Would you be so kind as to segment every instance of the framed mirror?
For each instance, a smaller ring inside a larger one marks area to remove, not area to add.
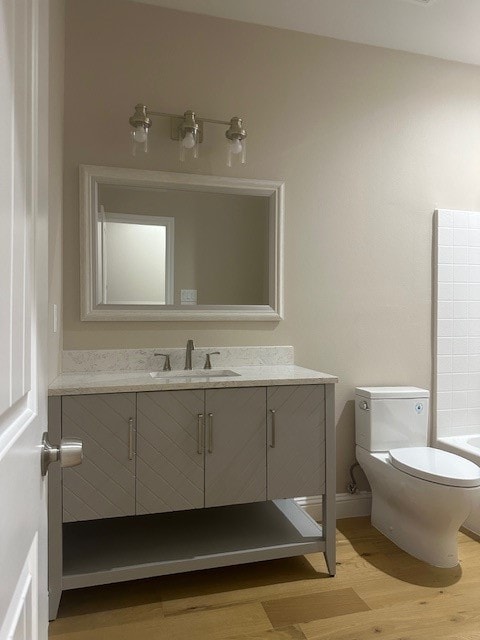
[[[86,321],[162,321],[197,320],[273,321],[282,319],[283,310],[283,249],[284,183],[278,182],[81,165],[80,170],[81,267],[81,318]]]

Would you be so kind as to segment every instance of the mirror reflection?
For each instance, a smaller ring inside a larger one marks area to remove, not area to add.
[[[102,298],[103,304],[132,305],[156,305],[173,304],[173,276],[174,219],[155,216],[145,216],[105,212],[102,205],[99,217],[99,232],[101,236],[101,256],[102,264],[100,269]]]
[[[98,219],[97,230],[97,304],[108,305],[265,305],[269,305],[269,223],[271,204],[268,196],[149,187],[137,187],[98,183],[97,204]]]

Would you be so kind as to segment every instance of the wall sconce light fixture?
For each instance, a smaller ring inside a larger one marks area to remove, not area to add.
[[[230,125],[225,134],[228,141],[227,146],[227,166],[232,167],[232,161],[235,156],[239,156],[241,164],[245,164],[246,160],[246,137],[247,135],[246,131],[243,127],[242,119],[238,117],[233,117],[230,121]]]
[[[148,152],[148,133],[152,123],[145,106],[141,104],[136,104],[134,114],[130,117],[129,121],[132,128],[131,132],[132,146],[132,151],[133,155],[136,155],[137,147],[141,146],[144,152]]]
[[[199,144],[203,142],[204,128],[204,123],[208,123],[228,126],[225,134],[227,142],[226,164],[230,167],[236,162],[246,164],[246,141],[247,133],[243,125],[242,118],[234,117],[227,121],[203,118],[197,118],[195,112],[188,110],[182,115],[151,111],[144,105],[139,103],[135,107],[135,113],[128,119],[132,128],[131,133],[133,155],[136,155],[137,149],[148,152],[148,138],[149,130],[152,125],[151,117],[168,117],[171,121],[170,139],[178,141],[180,161],[184,161],[189,153],[195,159],[199,157]]]

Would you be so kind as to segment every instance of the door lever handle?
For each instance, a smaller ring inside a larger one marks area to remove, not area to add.
[[[50,463],[59,461],[62,468],[66,468],[76,466],[82,463],[83,459],[83,445],[82,441],[76,438],[63,438],[59,445],[53,445],[49,443],[47,431],[42,436],[41,463],[41,470],[42,476],[46,476]]]

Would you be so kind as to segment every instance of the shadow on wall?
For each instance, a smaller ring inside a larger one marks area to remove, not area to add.
[[[337,520],[337,528],[338,532],[337,536],[338,544],[350,544],[356,553],[353,561],[358,562],[358,556],[380,571],[400,581],[421,586],[437,588],[441,589],[457,583],[462,578],[462,570],[460,564],[450,569],[438,568],[416,559],[403,551],[371,526],[369,517]]]
[[[336,431],[337,462],[340,458],[345,461],[350,458],[352,466],[356,462],[355,451],[355,417],[354,400],[348,400],[345,404],[337,422]],[[362,469],[358,466],[354,471],[358,491],[370,491],[370,487],[366,477]],[[338,477],[338,473],[344,473],[345,466],[339,464],[337,475],[337,487],[343,487],[347,485],[351,482],[350,476],[344,477]]]

